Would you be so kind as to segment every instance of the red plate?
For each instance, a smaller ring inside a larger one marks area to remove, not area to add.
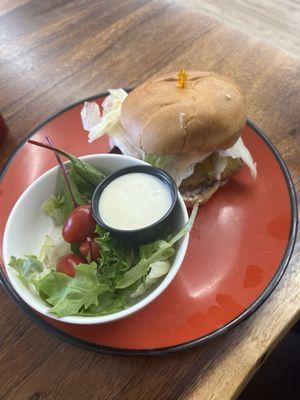
[[[160,354],[193,346],[215,337],[235,326],[255,311],[271,293],[282,276],[290,258],[295,240],[297,223],[297,208],[295,192],[289,173],[278,152],[266,136],[249,121],[242,137],[257,163],[258,177],[254,183],[246,167],[214,195],[212,199],[200,209],[194,226],[185,260],[175,280],[159,298],[140,312],[123,320],[103,325],[77,326],[59,322],[41,316],[28,307],[9,284],[4,267],[0,268],[2,282],[7,291],[24,311],[47,330],[69,342],[96,351],[121,354]],[[1,241],[9,213],[21,193],[44,172],[55,165],[55,159],[51,153],[23,143],[11,157],[2,173],[0,204],[0,229]],[[87,135],[83,130],[80,118],[82,101],[52,117],[30,134],[37,140],[43,140],[44,135],[50,135],[56,144],[79,156],[93,153],[108,152],[108,139],[104,137],[92,144],[87,144]],[[98,97],[99,103],[103,95]]]

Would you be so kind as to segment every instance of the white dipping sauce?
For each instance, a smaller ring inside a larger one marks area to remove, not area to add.
[[[99,213],[103,221],[109,226],[116,229],[125,230],[134,230],[144,228],[156,222],[164,216],[170,208],[172,203],[172,197],[168,186],[160,179],[150,174],[144,173],[128,173],[115,179],[106,186],[101,195],[99,201]]]

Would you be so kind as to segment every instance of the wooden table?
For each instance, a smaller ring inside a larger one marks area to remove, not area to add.
[[[109,87],[134,86],[152,75],[177,69],[181,67],[216,71],[230,76],[238,82],[246,94],[249,106],[249,116],[268,134],[279,149],[287,163],[298,189],[300,185],[299,145],[300,137],[300,62],[226,27],[221,23],[202,15],[176,1],[160,0],[52,1],[2,0],[0,6],[0,108],[11,129],[7,142],[0,149],[1,165],[12,150],[33,127],[61,108],[82,98],[104,91]],[[284,277],[275,291],[255,315],[226,335],[202,347],[160,358],[121,358],[90,353],[63,343],[44,332],[23,315],[4,292],[0,291],[0,399],[82,399],[228,399],[237,395],[276,344],[292,326],[299,316],[300,246],[298,242],[292,260]]]

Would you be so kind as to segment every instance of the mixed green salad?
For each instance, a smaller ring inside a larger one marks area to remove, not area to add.
[[[41,246],[39,255],[27,255],[21,258],[11,257],[9,264],[18,274],[23,283],[31,289],[37,292],[40,297],[50,308],[49,312],[58,317],[62,317],[74,315],[87,316],[98,316],[114,313],[124,309],[138,302],[140,298],[155,288],[160,281],[169,271],[172,257],[175,252],[175,244],[191,229],[197,212],[197,207],[193,209],[189,222],[178,232],[167,232],[154,242],[135,246],[112,236],[95,222],[92,215],[90,203],[93,192],[97,185],[104,179],[105,175],[86,162],[54,146],[50,138],[47,138],[49,145],[33,141],[31,143],[54,151],[59,165],[59,186],[56,194],[46,201],[43,207],[44,212],[52,218],[56,226],[52,234],[46,236]],[[65,156],[70,162],[70,168],[67,170],[59,155]]]

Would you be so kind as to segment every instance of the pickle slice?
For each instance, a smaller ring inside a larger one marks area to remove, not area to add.
[[[226,180],[240,169],[243,163],[241,159],[239,158],[226,157],[226,166],[224,170],[221,174],[220,179],[217,179],[215,166],[219,156],[218,153],[214,153],[208,157],[201,163],[197,163],[195,167],[194,172],[191,176],[183,180],[181,187],[184,188],[193,187],[200,184],[208,184],[220,180]]]
[[[225,180],[232,176],[234,174],[239,171],[242,166],[243,162],[242,159],[238,158],[226,157],[226,166],[224,170],[221,175],[221,180]]]

